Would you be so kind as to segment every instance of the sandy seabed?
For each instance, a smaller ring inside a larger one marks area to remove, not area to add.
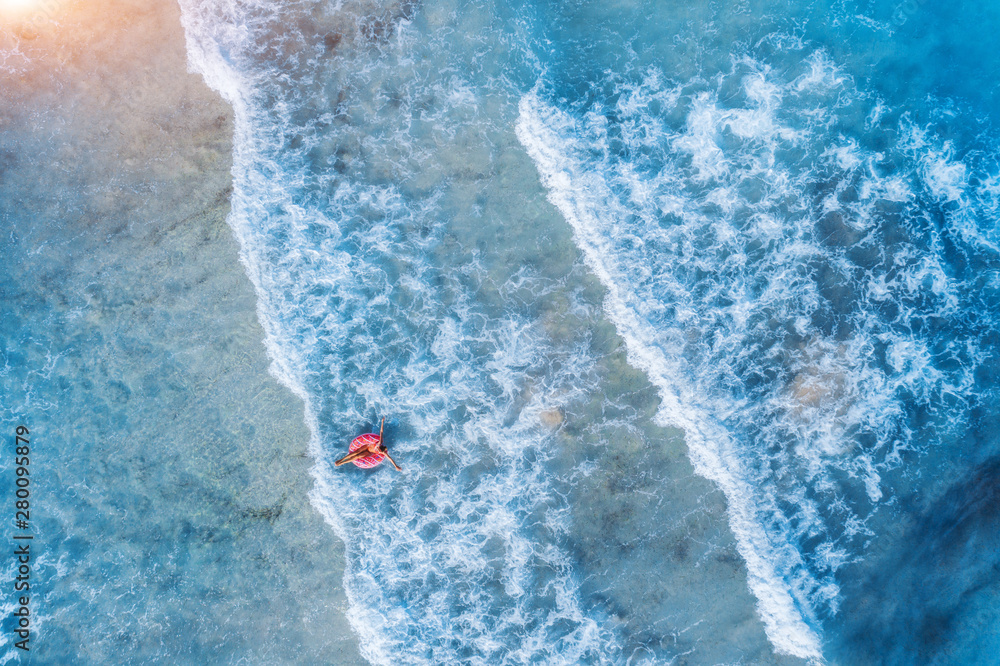
[[[187,66],[179,9],[174,1],[49,1],[20,16],[0,16],[0,77],[0,230],[6,257],[0,278],[4,307],[0,340],[6,368],[0,376],[3,427],[10,432],[21,422],[32,430],[35,544],[32,652],[24,655],[9,642],[0,644],[0,663],[363,663],[344,615],[343,546],[310,506],[307,495],[312,482],[301,403],[269,374],[253,293],[226,222],[230,189],[231,111]]]

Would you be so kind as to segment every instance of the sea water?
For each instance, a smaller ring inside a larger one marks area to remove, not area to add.
[[[363,656],[373,663],[985,663],[998,654],[997,307],[1000,296],[1000,166],[996,159],[996,57],[987,46],[1000,18],[986,1],[953,8],[922,2],[537,2],[282,2],[181,0],[191,65],[236,111],[231,226],[251,281],[275,376],[302,398],[312,438],[314,505],[346,547],[349,617]],[[391,451],[405,472],[333,468],[352,436],[377,428],[383,415]]]
[[[996,56],[973,38],[997,27],[997,10],[982,2],[956,11],[925,3],[534,3],[220,3],[184,1],[192,65],[235,106],[238,119],[232,225],[254,284],[275,372],[305,400],[316,460],[314,502],[346,545],[350,570],[344,581],[363,654],[374,663],[762,662],[791,657],[816,661],[957,663],[996,654],[980,633],[996,619],[996,391],[1000,166],[995,159]],[[374,427],[381,416],[405,475],[333,470],[350,434]]]
[[[4,444],[0,462],[3,550],[0,567],[0,664],[279,663],[283,662],[364,664],[344,615],[343,545],[307,501],[311,480],[301,402],[269,375],[253,288],[238,261],[238,246],[226,221],[231,160],[231,111],[197,74],[189,74],[179,7],[140,0],[55,5],[56,12],[25,31],[0,10],[0,51],[17,35],[18,45],[0,74],[0,246],[5,260],[0,268],[0,427]],[[28,430],[29,497],[15,497],[15,432]],[[30,612],[28,652],[15,646],[20,607]],[[30,544],[30,562],[18,562],[14,548]]]

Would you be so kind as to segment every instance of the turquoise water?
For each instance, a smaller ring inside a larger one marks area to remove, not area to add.
[[[18,424],[30,429],[31,649],[26,655],[12,645],[14,559],[4,557],[0,663],[95,664],[273,662],[278,654],[295,654],[303,663],[362,663],[343,618],[342,547],[307,502],[310,463],[299,450],[309,436],[300,416],[302,406],[268,375],[253,291],[239,268],[236,244],[225,221],[224,191],[228,182],[228,146],[201,145],[205,168],[178,179],[158,177],[141,155],[128,170],[120,170],[121,145],[99,142],[67,156],[66,147],[81,147],[73,132],[76,117],[101,126],[87,108],[35,116],[33,131],[3,135],[3,149],[15,164],[3,174],[0,214],[6,257],[0,285],[4,300],[0,416],[6,444],[0,469],[6,550],[13,554],[13,437]]]
[[[363,657],[373,663],[989,663],[997,653],[997,402],[1000,168],[996,157],[996,57],[989,46],[1000,16],[984,1],[953,9],[926,2],[755,3],[577,2],[512,5],[488,2],[222,2],[181,0],[190,62],[236,111],[231,226],[256,295],[273,373],[303,400],[314,462],[312,504],[345,545],[347,612]],[[332,468],[353,435],[374,428],[382,415],[402,473]]]
[[[580,567],[573,487],[608,461],[578,446],[585,441],[614,449],[621,420],[648,447],[662,437],[655,426],[681,428],[693,470],[722,490],[726,514],[763,629],[776,653],[811,658],[886,654],[905,662],[908,648],[946,660],[954,647],[942,629],[914,647],[904,628],[952,618],[961,594],[990,594],[972,581],[993,566],[989,550],[960,568],[960,592],[900,613],[898,631],[872,632],[870,615],[894,617],[884,578],[918,529],[935,544],[940,508],[992,457],[988,412],[996,330],[991,317],[997,287],[996,166],[992,159],[990,57],[956,25],[996,26],[991,10],[966,10],[944,22],[925,5],[827,7],[741,3],[694,8],[652,3],[580,3],[509,6],[435,3],[384,8],[295,5],[237,15],[250,32],[223,29],[235,17],[207,4],[186,7],[194,62],[238,110],[237,186],[232,220],[257,289],[273,355],[285,381],[306,399],[318,460],[316,501],[370,577],[346,582],[355,609],[387,630],[364,654],[375,662],[406,649],[413,659],[486,661],[668,659],[700,645],[649,641],[649,636],[682,633],[668,611],[617,627],[615,604],[580,582],[607,574]],[[412,477],[334,475],[326,465],[341,447],[344,423],[363,424],[386,412]],[[624,417],[604,386],[622,381],[593,342],[604,318],[614,324],[633,367],[645,373],[661,402],[640,399]],[[707,604],[699,622],[729,631]],[[652,547],[637,559],[649,566],[660,554]],[[677,505],[652,512],[676,521]],[[595,276],[605,291],[583,297]],[[557,431],[546,434],[546,414],[554,411]],[[639,453],[625,450],[626,464],[642,465]]]

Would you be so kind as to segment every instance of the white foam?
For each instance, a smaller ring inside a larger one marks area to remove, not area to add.
[[[31,61],[28,57],[21,49],[21,39],[14,33],[0,28],[0,71],[4,72],[7,76],[15,76],[20,75],[27,71],[30,65]]]
[[[693,464],[699,474],[717,483],[726,495],[730,523],[748,570],[748,582],[757,599],[769,638],[779,651],[805,658],[820,657],[819,637],[803,619],[789,588],[773,567],[780,546],[775,546],[758,521],[753,493],[742,472],[742,463],[734,453],[728,433],[711,418],[711,410],[699,405],[699,399],[678,379],[685,371],[661,352],[660,334],[635,314],[643,309],[620,275],[615,274],[612,249],[601,231],[603,225],[596,216],[623,214],[602,179],[586,169],[573,154],[575,148],[566,144],[580,133],[571,116],[543,103],[535,91],[522,97],[516,135],[536,163],[551,200],[574,229],[575,237],[590,267],[607,287],[606,311],[627,343],[629,361],[649,374],[664,401],[659,413],[662,422],[684,428]],[[708,140],[681,143],[682,148],[716,156],[711,163],[718,164],[718,150]],[[705,118],[699,114],[694,123],[694,134],[707,135]],[[699,175],[704,177],[706,160],[700,160]]]
[[[542,413],[563,406],[590,382],[587,357],[551,350],[530,321],[485,312],[461,279],[484,280],[477,262],[439,270],[426,256],[442,246],[441,227],[426,229],[425,221],[442,217],[440,192],[413,198],[385,180],[400,182],[460,151],[449,145],[482,131],[477,93],[437,60],[447,49],[412,55],[406,48],[417,48],[402,22],[385,62],[362,55],[333,69],[327,59],[318,59],[291,78],[281,62],[255,62],[256,28],[274,22],[280,6],[182,2],[191,64],[235,106],[236,118],[231,225],[240,242],[242,260],[255,287],[273,373],[304,400],[314,458],[312,503],[345,543],[348,570],[343,581],[362,655],[373,663],[574,663],[612,660],[618,649],[616,636],[582,610],[575,575],[563,545],[565,501],[554,493],[544,463],[552,433],[542,424]],[[350,432],[375,414],[395,415],[407,434],[392,443],[406,476],[383,471],[366,475],[330,469]],[[318,176],[308,173],[306,152],[327,142],[363,147],[373,178],[342,178],[331,168]],[[329,105],[327,83],[345,75],[370,125],[319,130],[324,121],[300,109]],[[433,99],[424,118],[433,120],[432,132],[423,135],[390,113],[380,116],[384,86],[399,91],[408,104]],[[288,149],[284,137],[304,137],[301,150]],[[442,183],[456,175],[442,172],[435,179]]]
[[[609,290],[605,308],[628,345],[629,361],[649,374],[663,401],[658,418],[684,429],[697,472],[717,483],[727,496],[729,516],[769,638],[779,652],[820,660],[820,625],[840,607],[836,570],[860,556],[869,532],[867,518],[893,498],[884,472],[902,463],[901,450],[930,444],[914,441],[907,415],[914,405],[934,405],[945,397],[967,400],[973,385],[969,373],[979,360],[974,341],[943,343],[932,334],[912,332],[926,317],[955,317],[961,310],[960,290],[944,263],[939,232],[923,211],[929,200],[958,205],[945,224],[962,241],[988,248],[968,191],[969,167],[955,158],[952,147],[904,117],[898,130],[886,128],[889,155],[866,148],[863,135],[830,134],[840,108],[867,121],[865,130],[877,133],[888,110],[867,100],[823,53],[806,56],[799,72],[777,73],[747,57],[734,57],[731,70],[710,81],[695,80],[672,86],[655,72],[621,86],[613,110],[594,105],[570,112],[546,101],[540,86],[521,99],[517,136],[535,163],[550,200],[569,223],[587,264]],[[866,249],[859,265],[843,248]],[[617,151],[607,137],[614,131],[627,149]],[[884,216],[888,203],[901,217]]]
[[[933,152],[929,152],[925,160],[925,178],[928,188],[934,196],[950,201],[958,201],[962,196],[967,185],[966,164],[949,159],[946,155]]]
[[[565,368],[528,392],[524,382],[554,353],[526,320],[488,315],[463,286],[489,280],[475,258],[443,275],[427,258],[447,243],[425,220],[441,219],[444,184],[487,169],[490,160],[465,150],[482,137],[485,106],[442,42],[420,46],[404,21],[379,55],[337,64],[307,49],[270,62],[254,52],[281,9],[269,4],[181,0],[191,65],[233,104],[236,115],[233,209],[230,219],[257,296],[274,374],[304,399],[316,458],[314,504],[346,543],[348,562],[358,570],[344,582],[364,656],[375,663],[576,661],[615,658],[617,638],[583,610],[561,538],[563,510],[543,469],[524,460],[525,443],[548,442],[541,414],[562,404],[588,373],[581,358],[564,358]],[[541,172],[550,198],[571,225],[588,265],[608,288],[607,311],[628,344],[629,360],[649,374],[664,400],[657,418],[686,429],[693,464],[726,493],[730,520],[768,636],[779,652],[821,660],[819,622],[838,610],[837,569],[858,556],[870,507],[843,500],[838,483],[855,483],[871,506],[892,498],[882,478],[910,442],[899,396],[966,395],[973,351],[935,349],[932,339],[908,338],[879,318],[879,306],[895,307],[900,322],[954,311],[959,295],[940,262],[900,241],[885,249],[885,262],[867,275],[844,256],[845,248],[879,243],[880,205],[898,203],[907,233],[935,235],[919,222],[918,208],[930,195],[959,209],[946,228],[986,247],[992,240],[960,213],[972,200],[971,169],[928,131],[913,127],[887,161],[853,136],[828,135],[839,106],[857,92],[826,56],[817,52],[787,77],[743,56],[718,80],[673,87],[655,70],[623,90],[615,110],[622,142],[639,157],[629,160],[611,154],[607,120],[599,107],[572,116],[532,93],[522,98],[516,132]],[[359,482],[325,467],[344,434],[329,429],[331,420],[347,427],[385,411],[406,415],[408,439],[397,443],[413,487],[401,487],[386,473]],[[843,341],[819,319],[835,310],[830,286],[849,286],[860,305],[847,314],[855,336]],[[337,149],[357,158],[347,176],[311,172],[306,153]],[[752,336],[776,320],[801,340],[797,347],[755,348]],[[330,94],[342,89],[357,97],[355,114],[340,126]],[[757,394],[743,381],[747,373],[785,370]],[[877,131],[890,113],[877,103],[857,116]],[[654,99],[663,109],[689,104],[682,126],[651,111]],[[423,108],[420,116],[383,116],[389,90],[402,109]],[[720,79],[739,82],[739,98],[719,103]],[[465,16],[475,8],[436,7],[424,18]],[[394,318],[385,316],[401,289],[413,306]],[[425,452],[432,446],[453,465],[443,472]],[[940,371],[940,360],[963,361],[962,371]],[[871,359],[887,352],[893,377]],[[400,327],[382,336],[365,321]],[[406,183],[423,194],[408,198],[395,183]],[[388,496],[392,506],[370,506],[367,498]],[[803,155],[796,165],[782,159],[788,149]],[[377,369],[368,380],[346,366]],[[831,273],[825,283],[812,274],[818,265]],[[469,415],[454,429],[453,410]],[[819,543],[804,556],[800,543]],[[875,443],[858,443],[859,430]],[[894,160],[905,167],[883,173]]]

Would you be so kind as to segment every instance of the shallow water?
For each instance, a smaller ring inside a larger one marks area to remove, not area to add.
[[[270,375],[252,288],[239,264],[238,247],[227,224],[232,113],[197,75],[185,74],[186,55],[178,8],[137,2],[108,2],[81,6],[21,45],[24,56],[15,75],[5,76],[0,129],[0,236],[5,258],[0,274],[4,310],[0,326],[0,421],[5,443],[0,465],[5,551],[13,552],[13,433],[19,424],[30,429],[32,567],[30,598],[33,634],[28,655],[12,645],[13,559],[2,559],[0,663],[69,664],[363,662],[345,617],[342,545],[309,504],[308,431],[301,419],[302,404]]]
[[[949,10],[923,2],[721,3],[698,7],[662,2],[496,4],[491,2],[343,3],[181,1],[190,63],[235,108],[231,228],[252,284],[274,374],[303,400],[314,460],[312,503],[344,544],[348,572],[343,582],[361,654],[372,663],[970,663],[990,659],[996,615],[996,400],[998,268],[995,56],[969,35],[991,35],[1000,17],[984,2]],[[403,473],[332,468],[354,434],[376,428],[380,416]]]

